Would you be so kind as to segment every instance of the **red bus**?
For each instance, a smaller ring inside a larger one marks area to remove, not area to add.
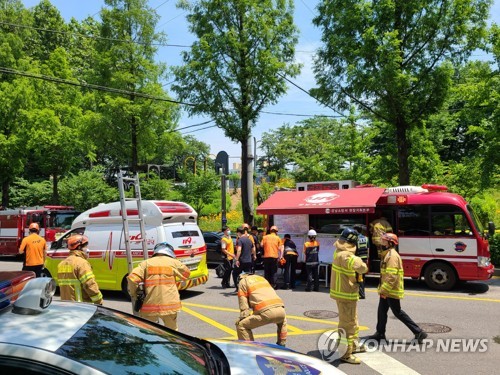
[[[417,279],[423,277],[426,283],[431,289],[448,290],[454,287],[459,280],[486,280],[492,277],[494,268],[490,260],[488,237],[494,233],[494,223],[489,223],[488,231],[483,227],[469,204],[460,195],[449,193],[446,187],[437,185],[407,186],[388,188],[369,187],[365,185],[348,189],[313,191],[279,191],[274,193],[257,208],[257,213],[268,215],[269,225],[278,225],[281,234],[291,233],[299,243],[311,226],[318,232],[318,239],[321,244],[320,259],[323,263],[332,263],[334,249],[333,243],[345,227],[351,227],[358,223],[366,230],[379,213],[386,217],[399,238],[398,250],[403,261],[405,276]],[[380,262],[373,244],[369,256],[370,272],[379,273]]]

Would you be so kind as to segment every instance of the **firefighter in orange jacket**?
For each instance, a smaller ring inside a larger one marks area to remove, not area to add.
[[[240,317],[236,324],[237,335],[239,340],[254,340],[252,329],[273,323],[277,324],[277,345],[286,346],[287,328],[286,314],[283,302],[266,279],[260,276],[243,272],[239,277],[238,288],[238,294],[240,313]]]
[[[67,246],[70,251],[70,255],[64,260],[59,263],[58,268],[58,282],[60,289],[60,296],[61,300],[65,300],[83,302],[91,302],[97,304],[102,304],[103,298],[96,281],[90,264],[87,259],[88,257],[87,253],[88,237],[79,234],[68,237]]]
[[[158,322],[158,317],[162,320],[165,326],[173,330],[177,330],[177,313],[182,308],[179,294],[176,282],[176,277],[183,279],[189,278],[190,274],[189,268],[177,259],[174,250],[172,246],[166,242],[155,245],[153,257],[142,262],[135,268],[131,272],[128,277],[128,290],[134,304],[139,299],[143,298],[142,305],[138,308],[139,316],[154,322]]]
[[[339,314],[339,322],[338,327],[345,332],[345,337],[341,337],[341,340],[346,340],[346,344],[347,350],[340,359],[345,362],[353,364],[358,364],[362,361],[352,354],[367,351],[363,345],[358,343],[358,335],[359,329],[357,311],[357,302],[359,298],[359,287],[357,280],[356,273],[363,274],[368,271],[367,266],[360,257],[355,256],[358,232],[351,228],[345,228],[339,239],[335,243],[335,250],[332,268],[330,291],[330,297],[336,300]]]
[[[19,254],[25,254],[25,259],[23,263],[22,271],[32,271],[36,273],[36,277],[40,277],[43,269],[46,256],[46,240],[38,234],[40,229],[38,223],[31,223],[29,226],[30,235],[24,238],[21,243],[19,250]]]

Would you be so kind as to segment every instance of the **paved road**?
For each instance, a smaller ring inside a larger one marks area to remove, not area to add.
[[[399,340],[396,344],[361,355],[364,363],[358,366],[335,362],[335,366],[350,374],[381,374],[385,375],[418,374],[493,374],[498,372],[500,353],[500,326],[498,316],[500,312],[500,277],[484,282],[464,283],[451,292],[437,292],[428,290],[423,283],[405,279],[406,294],[401,306],[413,319],[431,332],[424,346],[410,344],[412,333],[392,315],[389,319],[387,333],[388,339]],[[179,329],[187,334],[208,338],[236,338],[234,323],[238,316],[237,298],[232,289],[221,290],[220,281],[212,268],[208,284],[182,293],[183,309],[179,316]],[[287,347],[321,358],[317,342],[323,332],[337,328],[337,309],[334,301],[329,298],[328,288],[322,285],[319,292],[305,292],[303,285],[297,290],[278,290],[279,295],[285,300],[289,332]],[[375,331],[378,297],[376,293],[377,277],[369,277],[367,284],[367,299],[359,302],[360,337],[367,336]],[[123,295],[117,292],[104,292],[106,306],[129,312],[132,307]],[[276,343],[275,327],[267,326],[255,330],[255,340]],[[11,260],[0,261],[0,270],[21,269],[21,263]]]

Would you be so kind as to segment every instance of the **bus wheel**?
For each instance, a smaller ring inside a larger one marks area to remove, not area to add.
[[[456,285],[457,279],[454,269],[449,265],[445,263],[441,262],[436,262],[427,266],[425,270],[424,277],[425,282],[427,286],[431,289],[435,290],[446,291],[450,290]]]

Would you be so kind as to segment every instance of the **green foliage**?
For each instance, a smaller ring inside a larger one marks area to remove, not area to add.
[[[190,30],[197,38],[193,43],[190,50],[182,53],[184,65],[173,69],[177,82],[171,87],[178,95],[180,101],[194,103],[186,109],[193,115],[209,115],[231,140],[241,143],[242,149],[241,165],[243,213],[246,221],[253,222],[253,214],[250,210],[251,197],[247,187],[248,171],[248,140],[254,125],[264,107],[277,102],[278,98],[287,92],[287,77],[293,78],[298,75],[300,68],[295,59],[295,47],[298,41],[298,33],[293,21],[293,0],[201,0],[194,3],[181,2],[180,6],[189,12],[187,18],[190,24]]]
[[[147,200],[179,200],[180,196],[179,192],[174,189],[172,182],[164,179],[160,179],[155,173],[150,173],[148,177],[144,174],[140,174],[140,187],[141,195],[142,199]]]
[[[204,215],[204,208],[216,200],[216,193],[220,186],[219,178],[215,173],[215,171],[209,170],[196,174],[185,171],[181,173],[183,181],[185,181],[185,186],[179,186],[178,189],[181,195],[181,200],[191,205],[197,212],[199,216]]]
[[[237,173],[232,173],[228,175],[228,179],[232,182],[233,186],[233,194],[237,194],[238,189],[240,184],[240,175]]]
[[[496,233],[489,241],[490,245],[491,261],[497,268],[500,268],[500,233]]]
[[[118,188],[109,187],[104,178],[103,167],[95,167],[91,170],[85,170],[81,171],[77,174],[71,174],[67,177],[61,180],[60,187],[60,191],[61,203],[67,205],[72,205],[78,210],[84,211],[98,205],[100,203],[106,203],[119,200],[119,195]]]
[[[345,110],[354,104],[362,111],[379,120],[391,125],[397,147],[399,181],[403,186],[410,183],[409,151],[411,147],[409,130],[419,127],[428,116],[436,113],[441,108],[451,84],[453,68],[447,61],[457,62],[468,57],[473,50],[482,45],[491,0],[418,0],[394,1],[322,0],[317,8],[318,14],[312,22],[322,30],[322,45],[318,52],[314,68],[318,88],[311,91],[313,95],[324,102]]]
[[[38,182],[30,182],[22,178],[16,178],[11,187],[10,207],[16,208],[23,207],[30,207],[47,205],[51,202],[52,190],[52,185],[49,180]]]

